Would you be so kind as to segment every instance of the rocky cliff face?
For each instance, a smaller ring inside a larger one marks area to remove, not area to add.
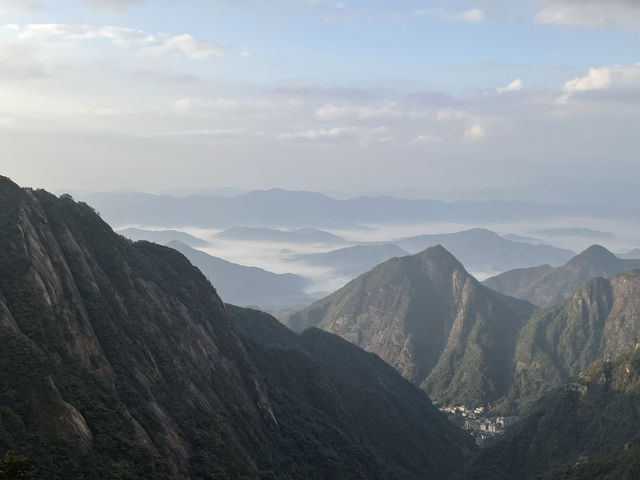
[[[254,342],[249,347],[236,333],[217,294],[206,278],[175,250],[144,242],[133,243],[115,234],[90,207],[65,196],[58,198],[43,191],[22,190],[6,178],[0,178],[0,397],[0,449],[12,448],[33,459],[36,479],[214,479],[300,478],[298,459],[306,459],[305,479],[327,478],[321,466],[333,461],[333,473],[344,478],[429,478],[433,471],[448,472],[461,461],[467,447],[463,433],[432,416],[433,409],[427,399],[412,404],[415,413],[426,418],[415,434],[432,440],[433,464],[423,463],[405,470],[397,456],[384,457],[362,437],[364,419],[345,415],[329,384],[308,385],[308,379],[329,376],[312,360],[288,363],[275,346],[260,347],[265,357],[256,357]],[[305,415],[322,413],[323,428],[306,432],[306,443],[293,441],[285,427],[310,421]],[[313,387],[324,400],[324,410],[299,409],[305,389]],[[380,385],[371,384],[367,391],[371,402],[376,403],[386,395]],[[384,458],[385,469],[378,475],[371,471],[370,458]],[[411,394],[397,400],[398,416],[404,416]],[[407,449],[406,455],[418,458],[425,453]],[[335,420],[328,412],[337,412],[349,421]],[[437,454],[448,445],[449,457]],[[350,401],[344,391],[339,402]],[[411,414],[402,421],[413,424]],[[369,374],[376,378],[375,364]],[[268,376],[263,369],[279,373]]]
[[[517,333],[534,307],[528,303],[505,297],[484,287],[468,274],[457,260],[440,245],[416,255],[390,260],[354,280],[340,290],[290,318],[289,325],[298,331],[312,325],[335,334],[369,351],[376,353],[414,383],[422,386],[434,400],[445,404],[458,403],[477,405],[493,401],[505,393],[509,383],[510,370]]]
[[[266,431],[276,425],[259,379],[250,371],[244,349],[223,316],[223,305],[205,278],[175,251],[146,243],[132,243],[115,234],[87,205],[74,203],[70,198],[57,198],[43,191],[25,191],[4,179],[0,183],[0,334],[2,338],[3,385],[11,385],[10,389],[3,388],[3,433],[7,441],[28,442],[29,435],[44,435],[69,458],[75,458],[74,450],[85,453],[87,462],[100,464],[108,469],[125,464],[135,469],[147,470],[158,478],[182,478],[198,471],[219,468],[228,475],[249,476],[256,471],[256,460]],[[209,454],[198,447],[202,443],[210,444]]]

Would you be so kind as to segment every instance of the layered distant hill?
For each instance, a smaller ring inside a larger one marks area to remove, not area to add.
[[[296,331],[315,326],[336,334],[369,351],[376,353],[414,383],[423,387],[439,403],[476,405],[492,402],[504,395],[509,387],[514,345],[520,329],[535,307],[527,302],[506,297],[483,286],[466,272],[463,266],[442,246],[429,248],[420,254],[389,260],[357,278],[327,298],[318,301],[290,318],[287,323]]]
[[[478,228],[450,234],[422,235],[394,241],[397,245],[406,250],[413,253],[423,250],[427,247],[440,244],[454,255],[468,270],[485,272],[509,270],[515,268],[542,265],[540,264],[561,265],[575,255],[572,251],[553,247],[548,245],[534,245],[518,241],[508,240],[489,230]]]
[[[297,255],[293,259],[300,260],[309,265],[330,268],[338,275],[346,277],[353,278],[371,269],[381,263],[394,257],[408,256],[408,252],[393,244],[375,244],[373,245],[357,245],[323,253]]]
[[[315,299],[303,291],[310,284],[309,280],[298,275],[290,274],[277,274],[259,268],[240,265],[212,256],[188,246],[180,242],[173,241],[166,245],[177,250],[187,257],[191,263],[198,267],[211,282],[215,285],[219,295],[226,302],[242,306],[258,306],[267,309],[308,305]]]
[[[600,245],[594,245],[573,258],[563,266],[556,268],[552,268],[548,265],[531,268],[515,269],[485,280],[482,284],[504,294],[527,300],[536,305],[543,307],[553,305],[575,293],[579,287],[591,278],[611,275],[640,267],[640,260],[625,260],[621,259]]]
[[[545,395],[533,408],[531,414],[508,430],[496,443],[481,451],[471,468],[467,478],[480,480],[575,479],[636,479],[640,473],[640,383],[640,348],[609,361],[600,361],[588,367],[558,390]]]
[[[617,254],[618,257],[622,259],[640,259],[640,249],[634,249],[630,251],[625,253]]]
[[[163,245],[173,241],[177,241],[194,248],[205,247],[209,245],[207,241],[181,231],[173,230],[149,230],[134,228],[127,228],[116,231],[120,234],[134,241],[145,240]]]
[[[449,423],[434,409],[426,395],[378,359],[329,334],[313,331],[298,336],[284,330],[271,317],[261,316],[257,325],[251,312],[224,307],[210,283],[180,252],[148,242],[134,243],[113,232],[90,207],[65,196],[58,198],[43,191],[22,190],[4,177],[0,180],[0,450],[14,449],[32,459],[36,480],[125,478],[130,479],[329,479],[444,479],[460,468],[472,446],[467,435]]]
[[[80,198],[92,204],[108,222],[114,225],[139,224],[143,222],[148,225],[194,226],[218,228],[226,228],[240,225],[256,227],[312,227],[351,226],[366,223],[413,223],[429,221],[463,222],[472,223],[519,221],[526,219],[589,216],[607,218],[614,214],[621,218],[640,218],[638,210],[618,209],[604,205],[571,206],[559,204],[543,204],[508,201],[477,201],[445,202],[426,199],[405,199],[386,196],[361,197],[344,200],[335,199],[319,193],[274,189],[266,191],[255,191],[233,197],[192,196],[181,198],[169,195],[157,195],[141,193],[104,193],[85,195]]]
[[[318,229],[310,228],[306,228],[288,231],[266,228],[244,227],[233,227],[217,234],[218,238],[247,241],[260,241],[290,243],[322,243],[326,244],[345,243],[344,239],[336,235]]]

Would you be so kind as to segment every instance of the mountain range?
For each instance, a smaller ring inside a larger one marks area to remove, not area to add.
[[[59,198],[41,190],[23,190],[5,178],[0,178],[0,384],[0,449],[13,449],[32,458],[35,479],[268,479],[326,478],[381,479],[446,478],[458,470],[474,447],[469,437],[447,421],[432,405],[427,396],[381,360],[328,333],[311,330],[300,335],[292,334],[267,315],[224,305],[207,279],[177,250],[143,241],[134,243],[114,233],[92,208],[65,195]]]
[[[246,241],[260,241],[290,243],[321,243],[328,244],[345,243],[345,240],[338,236],[322,230],[311,228],[305,228],[287,231],[269,228],[243,227],[232,227],[217,234],[216,237],[226,239]]]
[[[390,260],[352,281],[336,292],[286,319],[288,325],[298,331],[314,326],[336,334],[368,351],[375,352],[412,382],[422,387],[437,402],[444,405],[488,406],[496,412],[524,414],[533,402],[547,390],[555,387],[596,360],[620,355],[632,349],[640,337],[640,270],[634,270],[606,278],[594,278],[581,287],[573,296],[553,307],[537,309],[529,302],[502,295],[477,282],[449,252],[438,246],[429,248],[419,254]],[[597,248],[587,252],[584,258],[591,258]]]
[[[627,260],[621,259],[600,245],[593,245],[580,254],[574,257],[561,267],[553,268],[549,265],[545,265],[529,268],[515,269],[485,280],[482,284],[504,294],[527,300],[538,306],[545,307],[553,305],[575,293],[582,284],[595,277],[604,277],[636,268],[640,268],[640,260]]]
[[[100,193],[85,195],[78,197],[94,206],[111,225],[138,224],[142,219],[148,225],[195,226],[214,228],[226,228],[241,225],[253,227],[314,227],[352,226],[368,223],[413,223],[429,221],[480,223],[496,221],[521,221],[525,219],[567,218],[588,217],[637,219],[640,213],[633,209],[619,209],[604,205],[591,205],[577,206],[558,204],[546,204],[509,201],[469,201],[447,202],[425,199],[407,199],[384,196],[366,196],[343,200],[335,199],[319,193],[274,189],[265,191],[255,191],[232,197],[191,196],[180,198],[170,195],[160,195],[141,193]]]

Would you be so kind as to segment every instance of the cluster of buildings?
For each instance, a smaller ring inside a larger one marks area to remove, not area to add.
[[[499,416],[486,417],[484,407],[468,408],[462,405],[453,407],[444,407],[440,410],[448,415],[448,419],[453,423],[468,431],[480,447],[484,446],[485,441],[491,438],[504,433],[505,429],[519,420],[520,417],[514,416],[509,417]]]

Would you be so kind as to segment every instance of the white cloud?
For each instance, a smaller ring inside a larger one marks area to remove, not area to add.
[[[347,127],[338,127],[327,129],[320,128],[281,134],[277,136],[277,140],[284,141],[322,143],[354,143],[364,145],[375,142],[382,143],[393,141],[393,138],[388,135],[388,127],[382,127],[366,128],[362,127],[351,126]]]
[[[326,104],[315,110],[315,117],[320,120],[329,120],[352,119],[363,120],[379,118],[411,118],[413,119],[426,118],[430,116],[430,112],[424,109],[418,110],[404,106],[395,101],[385,101],[370,105],[342,105]]]
[[[563,91],[569,94],[581,91],[598,90],[606,89],[610,87],[612,82],[610,68],[606,67],[600,68],[591,68],[586,76],[573,79],[568,81],[564,84]]]
[[[442,142],[442,138],[436,135],[430,134],[421,134],[413,138],[410,143],[412,145],[426,145],[437,144]]]
[[[640,3],[636,0],[540,0],[542,8],[536,16],[536,22],[546,24],[560,24],[564,25],[596,27],[607,26],[618,26],[629,29],[640,29]]]
[[[175,53],[183,55],[192,60],[205,60],[211,58],[220,58],[224,57],[223,49],[211,43],[199,40],[189,34],[171,35],[161,33],[153,35],[149,35],[143,31],[114,26],[95,27],[83,24],[30,24],[18,30],[18,38],[25,40],[36,40],[56,38],[73,41],[96,39],[104,39],[119,47],[127,47],[134,46],[138,48],[140,55],[158,57],[166,54]]]
[[[201,99],[183,98],[174,102],[173,105],[178,114],[189,116],[213,116],[221,114],[228,115],[232,114],[240,116],[256,116],[275,115],[288,112],[300,106],[301,102],[294,100],[275,101],[269,98],[247,99],[222,98],[208,99]]]
[[[13,78],[22,79],[34,77],[38,77],[43,75],[43,71],[41,66],[37,60],[33,48],[27,45],[15,44],[0,44],[0,77],[7,78]]]
[[[485,137],[486,135],[485,129],[480,125],[474,125],[465,130],[464,135],[466,139],[473,140],[479,140]]]
[[[476,8],[457,12],[450,12],[444,9],[439,8],[437,9],[424,9],[415,11],[414,14],[418,16],[429,16],[441,21],[452,23],[481,23],[486,19],[486,15],[484,11]]]
[[[498,93],[503,93],[516,91],[520,91],[523,87],[523,83],[521,79],[516,79],[507,85],[507,86],[496,89]]]
[[[169,53],[180,53],[193,60],[205,60],[211,58],[224,58],[224,53],[222,49],[210,43],[206,42],[200,41],[191,35],[187,34],[171,36],[162,39],[160,44],[143,48],[142,55],[159,56]]]

